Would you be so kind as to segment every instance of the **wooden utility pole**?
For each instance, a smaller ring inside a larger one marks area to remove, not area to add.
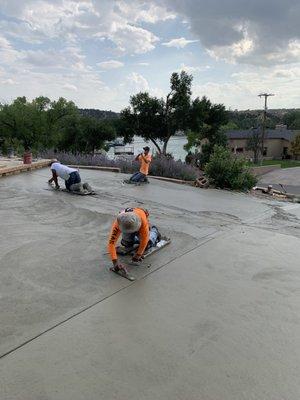
[[[261,142],[261,154],[263,160],[264,145],[265,133],[266,129],[266,125],[267,107],[267,100],[269,96],[274,96],[274,94],[266,93],[262,93],[257,96],[261,97],[264,97],[265,99],[263,117],[262,133]]]

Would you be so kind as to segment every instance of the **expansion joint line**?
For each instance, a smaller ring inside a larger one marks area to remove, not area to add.
[[[82,309],[75,313],[71,315],[67,318],[48,328],[31,338],[25,341],[17,346],[6,352],[0,355],[0,359],[1,359],[11,354],[44,335],[45,334],[52,331],[56,328],[63,325],[67,322],[89,310],[95,306],[117,294],[122,291],[126,289],[130,286],[137,283],[145,278],[149,275],[155,272],[160,270],[177,259],[179,259],[187,254],[188,254],[210,241],[216,237],[207,237],[207,239],[198,244],[192,248],[186,251],[178,256],[173,258],[159,267],[152,271],[146,274],[142,277],[112,293]]]

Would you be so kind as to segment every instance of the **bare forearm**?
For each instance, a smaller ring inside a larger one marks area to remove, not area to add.
[[[57,174],[53,171],[52,172],[52,178],[48,180],[50,181],[47,181],[51,184],[53,182],[55,183],[56,187],[59,187]]]

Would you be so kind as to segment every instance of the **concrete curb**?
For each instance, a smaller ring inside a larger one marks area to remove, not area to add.
[[[22,172],[26,172],[50,166],[51,162],[51,160],[44,160],[42,161],[34,162],[31,164],[25,164],[19,165],[12,167],[5,167],[0,169],[0,177],[1,177],[18,174]]]
[[[153,176],[149,175],[148,177],[152,179],[160,180],[173,183],[189,185],[194,185],[195,181],[188,181],[172,178],[163,177],[157,176]]]
[[[120,173],[121,171],[121,169],[117,167],[111,167],[95,166],[77,165],[72,165],[68,164],[69,167],[74,168],[82,169],[97,170],[102,171],[113,172]]]

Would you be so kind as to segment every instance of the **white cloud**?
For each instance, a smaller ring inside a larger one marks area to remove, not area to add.
[[[10,85],[15,85],[19,83],[14,80],[10,78],[8,79],[6,79],[0,82],[3,84]]]
[[[212,0],[208,2],[204,0],[156,0],[156,3],[168,7],[184,20],[189,22],[192,31],[200,40],[202,46],[208,50],[213,57],[225,59],[230,62],[244,63],[256,65],[271,65],[292,63],[300,60],[299,42],[300,38],[299,22],[300,16],[300,3],[296,0],[253,0],[248,2],[237,0],[224,1]]]
[[[235,109],[263,108],[262,102],[258,96],[259,93],[264,92],[274,93],[275,95],[270,101],[269,108],[294,107],[300,104],[300,94],[298,88],[298,84],[300,76],[300,66],[294,66],[291,69],[289,66],[270,69],[262,67],[250,67],[242,71],[232,74],[230,79],[224,82],[209,82],[193,86],[193,96],[200,96],[206,95],[214,102],[223,103],[228,107]]]
[[[2,64],[10,65],[15,62],[18,58],[20,54],[18,51],[13,48],[11,44],[5,37],[0,35],[0,65]]]
[[[63,88],[69,90],[74,91],[78,91],[78,89],[75,85],[66,83],[66,84],[63,85]]]
[[[209,65],[199,66],[186,66],[185,64],[181,64],[180,68],[177,70],[178,72],[182,71],[186,71],[186,72],[191,74],[197,72],[201,72],[209,70],[211,67]]]
[[[8,18],[0,22],[0,28],[13,37],[32,43],[42,43],[46,40],[53,39],[60,39],[67,43],[76,43],[84,38],[88,40],[92,37],[109,40],[116,46],[118,51],[123,54],[144,53],[153,50],[158,39],[151,31],[139,25],[144,22],[153,23],[174,18],[174,13],[167,12],[165,8],[156,5],[152,2],[147,3],[134,0],[123,1],[97,0],[54,0],[50,1],[42,0],[24,0],[15,8],[6,3],[3,7],[3,14],[7,13]]]
[[[147,8],[145,8],[145,2],[141,2],[137,1],[133,2],[123,1],[118,2],[118,7],[121,12],[123,16],[136,22],[144,22],[154,24],[160,21],[172,20],[176,18],[176,14],[171,12],[165,8],[159,5],[156,5],[150,2],[147,3]]]
[[[110,33],[105,36],[116,44],[117,48],[121,54],[142,54],[150,51],[155,48],[155,43],[159,41],[159,38],[149,31],[140,27],[129,25],[119,26],[118,24],[114,24]]]
[[[135,72],[133,72],[127,76],[126,81],[126,85],[129,90],[135,93],[142,91],[148,91],[149,89],[149,84],[147,80],[142,75]]]
[[[96,64],[102,68],[102,69],[107,70],[120,68],[124,66],[124,63],[116,60],[110,60],[108,61],[101,62]]]
[[[177,38],[173,39],[168,42],[165,42],[161,44],[167,47],[175,47],[179,49],[179,48],[183,48],[187,45],[191,43],[198,42],[198,40],[188,40],[182,37],[181,38]]]
[[[147,62],[140,62],[138,63],[137,64],[137,65],[142,66],[147,66],[151,65]]]

